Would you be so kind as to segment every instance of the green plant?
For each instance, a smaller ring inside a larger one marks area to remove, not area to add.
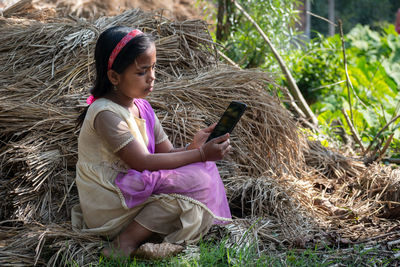
[[[376,145],[381,148],[393,133],[389,154],[396,157],[400,150],[400,134],[397,130],[400,126],[400,120],[394,120],[383,132],[382,130],[389,122],[399,114],[400,100],[398,94],[400,87],[400,38],[394,30],[393,24],[379,32],[373,31],[367,26],[358,25],[345,36],[346,44],[346,52],[348,64],[348,72],[352,86],[350,93],[351,99],[349,99],[342,56],[341,42],[338,35],[328,38],[320,37],[310,42],[305,50],[295,50],[287,59],[293,62],[292,70],[300,89],[310,104],[313,111],[317,114],[321,124],[330,126],[335,121],[339,120],[348,134],[352,134],[341,111],[342,108],[350,118],[350,104],[352,112],[352,123],[359,134],[363,144],[366,148],[374,141],[371,151]]]
[[[266,43],[251,23],[237,10],[231,7],[227,13],[225,19],[231,26],[229,31],[225,31],[226,36],[222,40],[222,44],[225,48],[225,52],[233,61],[238,63],[241,67],[246,68],[260,67],[276,72],[279,68]],[[277,49],[282,52],[287,50],[296,42],[298,33],[292,29],[298,19],[298,11],[295,7],[299,5],[300,1],[296,0],[269,0],[251,1],[237,0],[240,5],[244,7],[257,23],[261,26]]]

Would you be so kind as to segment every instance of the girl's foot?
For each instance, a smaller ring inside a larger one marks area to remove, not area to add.
[[[162,243],[158,244],[150,243],[146,243],[142,245],[136,250],[131,253],[131,257],[136,256],[143,258],[150,259],[162,259],[174,256],[183,251],[184,247],[179,245],[168,243]]]
[[[137,250],[135,249],[137,248],[126,245],[128,246],[124,246],[124,244],[120,244],[119,239],[118,237],[116,240],[115,240],[111,243],[109,243],[109,246],[102,249],[103,250],[99,253],[105,257],[110,258],[115,258],[128,257]]]

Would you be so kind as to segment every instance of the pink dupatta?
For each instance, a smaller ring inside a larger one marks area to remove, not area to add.
[[[126,173],[119,173],[116,178],[115,182],[121,191],[124,197],[126,205],[131,208],[142,203],[153,194],[177,194],[176,196],[186,199],[200,205],[213,214],[214,218],[214,223],[222,224],[231,221],[231,215],[224,187],[217,168],[215,162],[198,162],[170,170],[149,171],[147,170],[141,172],[131,169]],[[146,119],[146,129],[149,141],[147,149],[151,153],[155,152],[154,124],[155,120],[155,114],[150,104],[145,99],[135,99],[135,103],[139,110],[141,118]]]

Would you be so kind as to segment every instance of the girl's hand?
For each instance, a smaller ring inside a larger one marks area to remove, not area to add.
[[[200,147],[204,144],[211,133],[215,127],[217,123],[214,123],[208,127],[197,132],[194,137],[193,142],[188,146],[188,150],[192,149],[196,149]]]
[[[229,152],[231,148],[230,143],[229,137],[229,133],[228,133],[224,135],[213,139],[203,145],[202,148],[205,158],[206,161],[212,161],[221,160],[224,156],[225,154]]]

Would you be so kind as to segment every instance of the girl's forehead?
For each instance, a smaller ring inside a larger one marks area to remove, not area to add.
[[[152,44],[146,51],[137,57],[135,61],[137,67],[148,67],[152,65],[156,62],[156,49],[154,44]]]

